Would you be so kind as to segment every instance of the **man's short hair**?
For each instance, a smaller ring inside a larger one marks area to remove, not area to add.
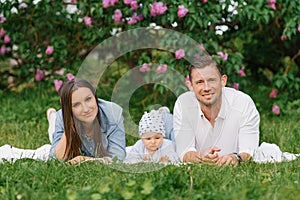
[[[191,74],[193,69],[201,69],[206,67],[207,66],[212,65],[216,67],[220,74],[221,77],[222,73],[222,69],[220,65],[214,60],[213,59],[210,55],[206,54],[202,54],[204,55],[198,55],[194,57],[194,61],[192,65],[190,66],[189,73],[190,80],[192,80]]]

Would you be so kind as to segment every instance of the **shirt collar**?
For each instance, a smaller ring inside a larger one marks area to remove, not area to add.
[[[222,98],[221,107],[218,115],[217,118],[225,119],[226,117],[226,110],[228,110],[229,104],[228,106],[228,102],[224,93],[225,92],[224,90],[224,86],[222,89]],[[200,115],[201,117],[204,116],[204,115],[201,109],[200,103],[198,101],[197,106],[198,104],[198,108],[200,111]]]
[[[225,119],[226,117],[226,111],[229,105],[228,106],[228,102],[226,98],[225,93],[224,86],[222,89],[222,101],[220,111],[218,115],[218,119],[219,118]]]

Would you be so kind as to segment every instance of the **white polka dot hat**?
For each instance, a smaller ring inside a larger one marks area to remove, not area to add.
[[[151,110],[149,113],[145,112],[142,117],[139,123],[139,135],[141,136],[145,133],[150,132],[154,132],[159,133],[165,137],[165,126],[163,117],[163,113],[157,110]]]

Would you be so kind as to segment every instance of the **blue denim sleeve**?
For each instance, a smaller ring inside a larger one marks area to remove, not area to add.
[[[163,113],[165,114],[164,118],[165,122],[166,138],[174,142],[175,142],[174,132],[173,125],[173,115],[171,113],[167,112]]]
[[[64,132],[64,128],[62,116],[62,111],[60,110],[58,111],[57,111],[56,115],[55,128],[55,132],[53,134],[53,138],[50,151],[49,157],[52,158],[56,158],[55,148],[57,144],[60,140]]]
[[[107,118],[108,121],[105,120],[108,124],[107,128],[106,133],[103,133],[105,138],[102,139],[106,140],[107,145],[105,145],[107,149],[108,153],[114,157],[116,157],[120,160],[124,159],[126,155],[126,151],[125,150],[126,146],[125,133],[123,121],[122,111],[121,107],[117,106],[112,106],[113,110],[108,110],[112,112],[106,112],[108,119]],[[55,148],[58,143],[62,137],[62,136],[64,132],[64,128],[62,116],[62,112],[63,111],[59,110],[56,115],[55,127],[55,131],[53,134],[53,138],[52,145],[50,151],[50,155],[49,153],[50,158],[56,158]],[[107,106],[109,109],[111,105]],[[110,114],[114,113],[114,115]]]
[[[110,127],[107,131],[107,136],[108,144],[107,149],[108,153],[114,157],[116,157],[120,160],[124,160],[126,155],[126,151],[125,150],[126,146],[125,133],[123,121],[124,119],[122,115],[122,109],[121,109],[115,124],[110,126]]]

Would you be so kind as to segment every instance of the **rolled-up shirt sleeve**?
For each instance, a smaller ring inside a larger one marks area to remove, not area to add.
[[[184,107],[183,109],[184,102],[182,102],[183,98],[178,98],[175,104],[173,113],[174,113],[173,123],[174,125],[174,132],[176,148],[176,151],[181,161],[183,161],[183,158],[186,153],[190,151],[196,151],[195,138],[195,133],[192,126],[190,124],[189,120],[187,116],[189,111],[189,108]]]
[[[64,132],[64,128],[62,116],[62,111],[60,110],[56,112],[55,128],[55,132],[53,134],[52,142],[50,151],[49,156],[51,158],[56,158],[56,155],[55,148],[58,143],[62,137],[62,136]]]
[[[122,109],[121,108],[116,111],[115,109],[114,113],[115,123],[110,125],[109,129],[107,131],[107,136],[106,134],[108,144],[107,149],[108,153],[114,157],[116,157],[120,160],[124,160],[126,155],[126,150],[125,152],[126,144],[125,136],[124,125],[123,123],[124,119],[122,113]]]
[[[253,156],[254,151],[257,147],[258,149],[259,141],[259,134],[260,116],[253,101],[249,97],[248,101],[242,114],[241,125],[239,132],[239,137],[238,152],[240,153],[244,152],[249,154]]]

